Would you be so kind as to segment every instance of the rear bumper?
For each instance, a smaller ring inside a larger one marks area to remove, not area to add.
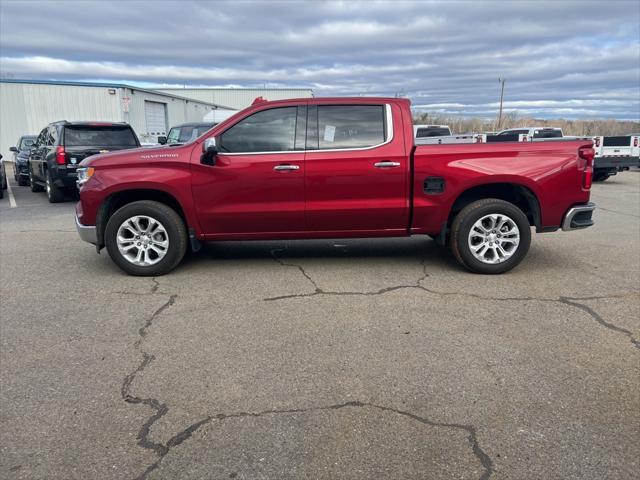
[[[564,218],[562,224],[562,230],[567,231],[581,229],[589,227],[594,224],[592,217],[593,212],[597,206],[594,203],[590,202],[582,205],[577,205],[569,209]]]
[[[618,157],[612,156],[603,156],[601,157],[596,157],[594,161],[594,169],[615,169],[634,166],[640,166],[640,157],[622,156]]]
[[[77,214],[75,217],[76,227],[79,235],[82,240],[89,243],[93,244],[97,244],[97,231],[96,226],[89,226],[81,224],[79,220]]]

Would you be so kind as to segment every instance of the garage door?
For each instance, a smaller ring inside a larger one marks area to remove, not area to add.
[[[167,130],[166,115],[166,104],[157,102],[145,101],[145,116],[147,129],[147,133],[154,136],[161,135],[166,135]]]

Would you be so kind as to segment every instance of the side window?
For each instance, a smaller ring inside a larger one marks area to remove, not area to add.
[[[51,126],[48,130],[48,140],[47,145],[48,145],[52,146],[57,144],[58,136],[58,134],[57,130],[55,126]]]
[[[295,147],[296,128],[297,106],[268,109],[260,111],[242,120],[221,134],[219,138],[219,148],[221,152],[238,153],[293,151]]]
[[[386,140],[385,123],[385,109],[383,105],[318,105],[318,114],[319,149],[331,149],[358,148],[374,146],[382,143]]]

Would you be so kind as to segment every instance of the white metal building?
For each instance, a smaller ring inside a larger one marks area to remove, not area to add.
[[[159,92],[121,84],[93,83],[57,81],[11,80],[2,79],[0,83],[0,152],[6,160],[12,158],[9,151],[21,135],[37,134],[50,122],[62,120],[75,121],[103,121],[126,122],[132,125],[141,142],[155,142],[158,135],[165,135],[170,127],[176,124],[192,121],[201,121],[211,110],[228,108],[209,102],[188,98],[175,94]]]
[[[255,88],[226,88],[205,87],[201,88],[171,88],[153,89],[157,91],[182,96],[205,102],[224,105],[234,109],[240,110],[250,106],[256,97],[262,97],[269,101],[296,98],[306,98],[313,97],[313,90],[309,89]]]

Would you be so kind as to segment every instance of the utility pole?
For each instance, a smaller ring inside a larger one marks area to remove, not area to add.
[[[499,115],[498,119],[497,130],[500,130],[501,126],[502,115],[503,109],[503,104],[504,90],[506,79],[500,78],[498,78],[498,80],[501,84],[501,91],[500,100]]]

